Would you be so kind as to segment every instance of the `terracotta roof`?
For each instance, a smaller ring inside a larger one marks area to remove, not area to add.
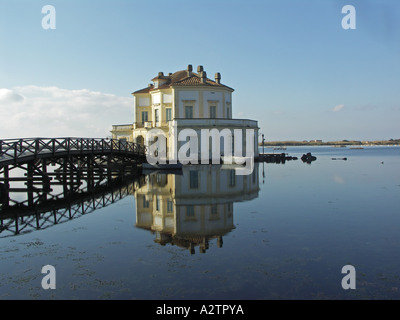
[[[132,93],[148,93],[154,88],[153,84],[152,86],[138,90]]]
[[[152,85],[152,86],[135,91],[133,94],[140,93],[148,93],[153,90],[161,89],[165,89],[177,86],[202,86],[215,87],[226,88],[233,91],[234,89],[220,83],[218,83],[208,78],[207,77],[203,84],[202,81],[201,74],[193,72],[192,71],[190,77],[187,70],[181,70],[167,76],[159,76],[151,80],[153,80],[162,78],[168,80],[157,88]]]

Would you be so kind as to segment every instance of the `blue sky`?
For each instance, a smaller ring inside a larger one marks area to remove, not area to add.
[[[234,88],[233,101],[233,117],[259,120],[259,125],[267,140],[354,139],[362,140],[400,138],[399,126],[400,114],[400,2],[396,0],[389,1],[295,0],[213,0],[124,1],[86,0],[82,1],[68,0],[56,1],[2,0],[0,4],[0,137],[5,138],[32,136],[106,136],[113,125],[133,122],[133,99],[130,93],[146,86],[159,71],[166,73],[185,69],[188,64],[202,65],[211,79],[215,72],[221,72],[223,83]],[[343,16],[341,10],[344,5],[353,5],[356,10],[356,30],[343,30],[341,23]],[[49,4],[56,8],[56,30],[42,29],[42,7]]]

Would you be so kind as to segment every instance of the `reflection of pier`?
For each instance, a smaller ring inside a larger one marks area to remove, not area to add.
[[[111,186],[107,185],[98,186],[90,191],[78,192],[70,195],[64,199],[62,194],[53,195],[49,195],[50,199],[44,201],[37,205],[33,206],[16,205],[0,211],[0,234],[8,231],[9,233],[1,237],[25,233],[40,229],[45,229],[53,225],[62,223],[76,218],[112,204],[134,193],[135,188],[139,187],[139,181],[115,181]]]
[[[259,188],[258,167],[257,163],[252,174],[240,176],[236,174],[234,169],[224,169],[219,165],[205,165],[183,166],[182,175],[167,174],[156,172],[146,176],[146,180],[142,187],[135,192],[136,204],[136,226],[154,232],[156,236],[155,241],[161,245],[170,244],[179,246],[188,249],[191,253],[195,253],[195,247],[199,246],[199,253],[205,253],[211,240],[216,239],[217,246],[221,247],[223,243],[223,236],[235,228],[233,220],[233,202],[252,200],[258,196]]]

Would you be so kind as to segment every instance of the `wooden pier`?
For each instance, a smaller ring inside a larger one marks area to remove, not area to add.
[[[89,191],[93,190],[103,180],[111,181],[112,179],[137,172],[138,165],[146,161],[146,148],[139,144],[118,140],[109,139],[77,138],[35,138],[33,139],[14,139],[0,140],[0,206],[2,210],[13,205],[10,193],[26,193],[26,205],[31,206],[46,198],[52,187],[61,187],[65,196],[74,192],[85,182]]]

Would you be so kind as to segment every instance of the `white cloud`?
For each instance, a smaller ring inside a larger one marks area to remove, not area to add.
[[[13,91],[5,88],[1,88],[0,91],[0,106],[2,103],[6,103],[11,104],[16,102],[20,102],[24,100],[24,97]]]
[[[337,105],[333,108],[332,109],[333,112],[337,112],[342,110],[344,107],[344,105],[342,104],[338,105]]]
[[[133,122],[133,98],[116,96],[116,95],[82,89],[78,90],[69,90],[56,87],[42,87],[30,85],[8,89],[0,89],[0,138],[41,137],[105,137],[110,135],[111,125],[116,124],[125,124]]]

